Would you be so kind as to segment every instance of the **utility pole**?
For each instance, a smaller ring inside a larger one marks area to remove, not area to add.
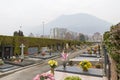
[[[44,37],[44,21],[42,22],[43,26],[43,39]]]

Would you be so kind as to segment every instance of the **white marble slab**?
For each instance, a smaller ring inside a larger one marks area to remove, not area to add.
[[[69,60],[72,61],[82,61],[86,60],[91,61],[100,61],[98,60],[103,59],[101,58],[89,57],[76,57],[72,59]]]

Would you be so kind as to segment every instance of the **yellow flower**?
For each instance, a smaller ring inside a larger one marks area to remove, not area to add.
[[[85,60],[83,61],[82,61],[79,63],[82,68],[91,68],[92,66],[92,65],[89,61]]]
[[[54,68],[58,65],[57,61],[53,60],[49,60],[48,63],[50,66],[50,67]]]

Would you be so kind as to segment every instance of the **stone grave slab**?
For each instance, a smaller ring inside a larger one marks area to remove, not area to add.
[[[82,61],[87,60],[93,62],[98,62],[101,58],[88,57],[76,57],[72,59],[69,60],[72,61]]]
[[[14,65],[23,67],[26,66],[34,64],[35,62],[27,60],[23,60],[23,62],[17,62],[7,61],[8,60],[4,61],[5,63]]]
[[[63,66],[60,66],[55,69],[57,71],[69,73],[79,74],[84,75],[94,76],[99,77],[103,77],[103,69],[90,68],[88,71],[83,71],[82,68],[75,66],[66,66],[66,69],[64,71]]]
[[[3,69],[13,67],[15,65],[4,64],[2,65],[0,65],[0,69]]]
[[[94,54],[90,54],[86,53],[84,54],[80,54],[80,57],[99,57],[101,56]]]
[[[16,66],[8,64],[2,64],[4,65],[0,65],[0,72],[4,72],[9,71],[20,67],[18,66]]]
[[[36,63],[40,63],[44,60],[36,58],[32,58],[28,57],[26,60],[32,61]]]

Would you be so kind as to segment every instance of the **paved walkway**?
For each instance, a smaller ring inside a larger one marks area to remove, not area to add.
[[[90,76],[77,74],[67,73],[55,71],[55,75],[53,76],[55,76],[55,80],[63,80],[65,77],[70,76],[78,76],[83,80],[106,80],[106,78],[104,77],[100,77]]]
[[[8,75],[4,77],[0,78],[0,80],[32,80],[32,78],[36,76],[38,74],[49,71],[50,69],[50,68],[47,62],[49,61],[47,60],[45,60],[43,64],[40,64],[29,68],[18,71]],[[77,51],[69,55],[69,58],[72,58],[76,56],[86,50],[79,50],[81,51]],[[57,58],[56,60],[57,60],[60,66],[62,63],[61,58]]]

